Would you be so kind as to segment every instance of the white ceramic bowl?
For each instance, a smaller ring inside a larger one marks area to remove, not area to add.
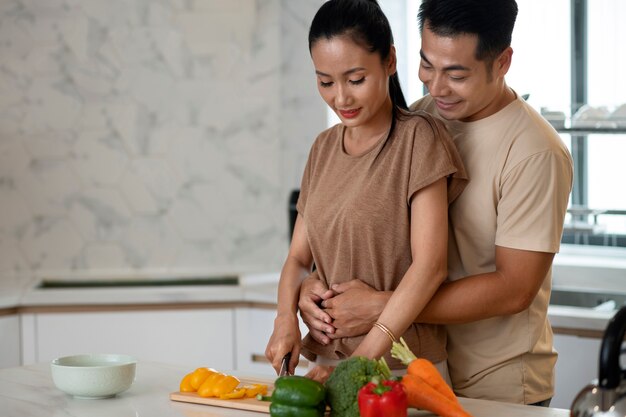
[[[113,354],[86,354],[58,358],[52,361],[51,366],[52,378],[57,388],[77,398],[108,398],[129,389],[135,379],[136,359],[130,356]]]

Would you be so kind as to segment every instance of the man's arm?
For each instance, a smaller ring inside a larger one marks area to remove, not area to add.
[[[500,316],[516,314],[528,308],[536,296],[543,282],[552,263],[554,254],[550,253],[529,251],[496,246],[496,271],[467,277],[442,285],[438,291],[415,321],[423,323],[440,324],[465,323]]]
[[[496,271],[467,277],[442,285],[415,321],[420,323],[441,324],[464,323],[521,312],[529,306],[537,294],[552,263],[554,253],[528,251],[496,246]],[[339,338],[366,334],[380,315],[390,297],[392,292],[377,291],[358,280],[333,286],[333,290],[337,295],[323,302],[322,306],[333,311],[333,316],[340,319],[333,326],[335,331],[328,333],[329,324],[325,323],[316,328],[330,338]],[[302,309],[302,315],[309,313]],[[368,302],[362,303],[365,298]]]

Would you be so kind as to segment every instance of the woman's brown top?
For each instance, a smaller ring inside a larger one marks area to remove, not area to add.
[[[343,145],[345,126],[338,124],[321,133],[312,146],[303,176],[297,208],[306,225],[309,242],[316,268],[315,272],[328,286],[358,278],[378,290],[395,290],[412,261],[410,239],[410,206],[412,197],[421,189],[444,177],[448,178],[448,202],[452,202],[461,192],[467,182],[467,177],[459,155],[443,125],[426,113],[401,111],[390,134],[386,135],[368,151],[358,156],[347,155]],[[446,343],[445,328],[434,325],[412,325],[403,336],[416,355],[437,362],[446,359]],[[350,356],[365,336],[338,339],[323,347],[308,334],[303,341],[303,355],[313,361],[317,355],[332,359],[343,359]],[[387,355],[386,359],[392,368],[400,368],[399,362]]]

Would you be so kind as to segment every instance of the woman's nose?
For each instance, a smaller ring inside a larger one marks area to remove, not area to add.
[[[335,100],[336,102],[336,107],[341,108],[345,107],[345,106],[349,105],[351,100],[349,92],[346,86],[339,84],[337,87]]]

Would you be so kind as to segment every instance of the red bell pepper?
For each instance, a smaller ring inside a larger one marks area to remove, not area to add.
[[[358,395],[358,404],[361,417],[406,417],[408,408],[407,397],[403,386],[399,381],[385,380],[373,381],[367,384],[360,389]]]

